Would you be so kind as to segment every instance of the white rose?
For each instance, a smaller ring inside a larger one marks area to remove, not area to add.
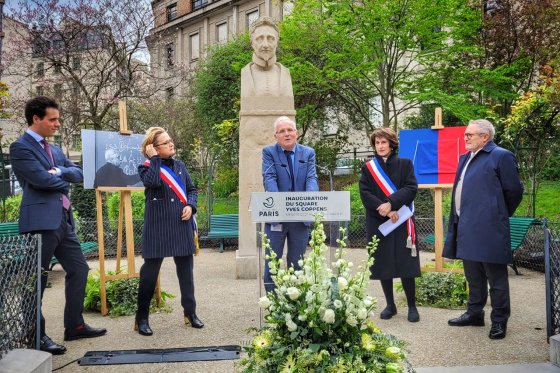
[[[269,297],[264,296],[259,299],[259,306],[264,309],[268,308],[270,306],[271,302],[268,298]]]
[[[282,279],[284,282],[288,282],[290,279],[290,275],[286,274],[287,275],[284,275]]]
[[[307,320],[307,316],[305,315],[299,315],[298,318],[298,320],[302,321],[306,321]]]
[[[327,309],[324,314],[323,319],[323,321],[327,323],[328,324],[333,324],[335,321],[335,314],[334,310],[330,309]]]
[[[366,307],[370,307],[372,304],[372,298],[368,296],[364,299],[364,301],[363,302]]]
[[[336,309],[340,309],[341,308],[343,304],[342,303],[339,299],[337,299],[334,301],[334,305]]]
[[[358,319],[363,320],[367,318],[367,310],[365,308],[361,308],[358,312],[357,315]]]
[[[292,332],[297,330],[297,326],[291,319],[288,321],[286,321],[286,325],[288,329],[288,330]]]
[[[348,281],[343,277],[338,277],[338,284],[339,290],[341,290],[342,291],[346,289],[348,285]]]
[[[298,299],[301,294],[300,290],[297,288],[293,287],[289,287],[286,292],[288,296],[291,300],[295,300]]]
[[[357,321],[355,316],[353,315],[349,315],[346,320],[347,323],[352,326],[356,326],[357,325]]]

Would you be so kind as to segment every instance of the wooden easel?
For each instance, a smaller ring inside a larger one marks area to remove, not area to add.
[[[443,222],[442,199],[444,189],[452,189],[453,184],[420,184],[418,188],[427,189],[434,189],[434,237],[435,241],[434,245],[435,251],[435,267],[422,267],[422,271],[429,272],[445,272],[464,273],[463,269],[459,268],[444,268],[444,262],[442,254],[443,252],[443,243],[444,239],[443,228]],[[443,129],[444,127],[442,123],[442,109],[439,107],[435,109],[435,114],[434,125],[430,128],[436,130]]]
[[[144,190],[144,187],[98,187],[96,190],[96,202],[99,252],[100,268],[100,285],[101,313],[104,317],[107,313],[106,282],[112,280],[124,278],[132,278],[139,277],[139,273],[136,271],[135,262],[133,222],[131,192]],[[103,222],[103,193],[108,192],[120,192],[120,200],[118,220],[116,269],[116,275],[107,275],[105,271],[104,241]],[[133,133],[127,129],[127,125],[126,102],[122,99],[119,103],[119,112],[120,128],[119,133],[125,135],[129,135]],[[126,246],[127,268],[126,272],[121,273],[121,264],[123,233],[123,217],[126,235]],[[158,276],[156,291],[156,301],[159,306],[161,300],[160,280]]]

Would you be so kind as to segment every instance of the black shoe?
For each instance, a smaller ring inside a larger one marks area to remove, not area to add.
[[[507,323],[505,322],[500,322],[502,323],[497,322],[493,322],[489,334],[489,338],[492,339],[501,339],[505,338],[507,329]]]
[[[421,319],[420,318],[418,311],[416,307],[409,307],[408,312],[408,316],[407,318],[409,322],[417,322]]]
[[[480,313],[482,314],[476,315],[471,315],[467,313],[465,313],[458,317],[453,319],[448,320],[448,324],[451,326],[483,326],[485,325],[484,318],[484,312]]]
[[[49,337],[45,335],[40,340],[40,350],[43,351],[50,353],[53,355],[59,355],[63,354],[67,351],[66,350],[65,346],[58,344],[55,342]]]
[[[385,309],[380,313],[380,318],[383,319],[389,319],[398,313],[397,312],[396,305],[394,304],[389,304],[391,305],[387,305]]]
[[[197,314],[194,314],[190,315],[185,315],[184,320],[186,325],[190,325],[189,324],[194,328],[200,328],[204,327],[204,323],[195,315]]]
[[[104,328],[94,328],[84,323],[73,329],[65,329],[64,336],[64,341],[69,341],[76,340],[84,338],[92,338],[101,336],[106,334],[107,330]]]
[[[139,320],[135,320],[135,324],[134,329],[136,332],[137,330],[139,334],[146,336],[151,336],[153,333],[152,329],[151,329],[147,319],[141,319]]]

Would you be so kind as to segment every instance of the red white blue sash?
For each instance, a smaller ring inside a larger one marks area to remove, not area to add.
[[[164,182],[168,184],[183,204],[187,205],[187,201],[186,190],[185,186],[179,177],[174,173],[172,169],[162,163],[160,166],[160,176]],[[193,214],[190,220],[191,220],[193,227],[194,235],[195,251],[194,256],[198,255],[199,251],[198,232],[198,226],[196,220],[195,214]],[[150,165],[149,159],[144,162],[145,167]]]
[[[183,204],[187,205],[187,198],[185,190],[185,187],[183,183],[180,179],[168,166],[161,164],[160,167],[160,175],[163,181],[167,183],[171,188]],[[150,164],[149,160],[146,160],[144,163],[145,166],[149,166]]]
[[[374,180],[386,196],[389,196],[397,191],[396,187],[387,175],[380,166],[376,158],[374,157],[370,161],[366,163],[368,169]],[[407,247],[412,249],[414,254],[416,250],[416,240],[414,223],[412,217],[407,220],[407,233],[408,231]],[[413,202],[408,206],[414,214],[414,204]]]

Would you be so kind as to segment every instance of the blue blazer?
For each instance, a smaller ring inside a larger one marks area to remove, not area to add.
[[[291,191],[291,179],[288,168],[288,160],[282,148],[277,144],[264,147],[262,153],[262,172],[265,191],[270,192],[282,192]],[[316,164],[315,151],[311,148],[300,144],[296,144],[294,150],[295,154],[294,161],[295,191],[319,191],[316,169]]]
[[[60,176],[53,175],[48,172],[52,167],[48,155],[41,145],[30,134],[24,133],[24,135],[10,145],[10,155],[12,168],[23,190],[23,195],[20,208],[19,229],[21,233],[25,233],[40,230],[55,230],[59,228],[62,220],[62,194],[69,195],[70,183],[83,183],[82,169],[67,158],[59,147],[50,144],[52,154],[54,159],[55,165],[61,172]],[[75,222],[70,214],[73,227]]]

